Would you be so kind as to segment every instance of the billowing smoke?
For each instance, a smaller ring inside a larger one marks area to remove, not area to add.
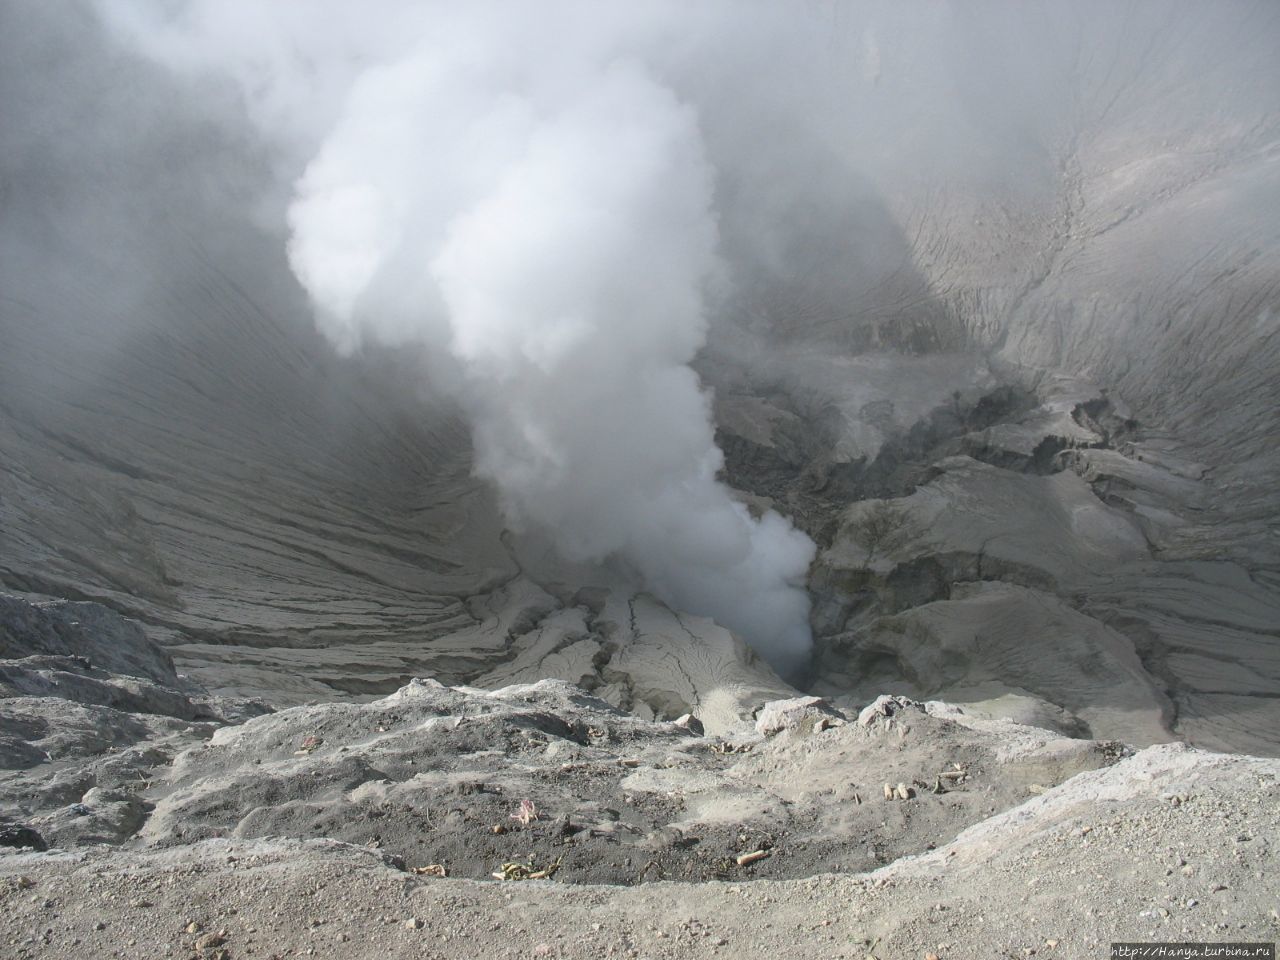
[[[295,5],[196,0],[178,9],[104,6],[107,17],[150,54],[171,64],[232,78],[293,186],[287,209],[290,264],[313,301],[318,324],[340,351],[355,351],[364,343],[427,345],[431,379],[451,392],[471,418],[478,473],[494,483],[511,526],[547,536],[570,561],[620,560],[635,569],[649,588],[678,608],[710,616],[735,630],[784,671],[803,664],[809,648],[808,603],[802,584],[815,547],[776,512],[754,519],[717,478],[723,460],[714,440],[709,398],[689,364],[705,342],[708,312],[725,285],[713,199],[715,182],[695,110],[664,80],[658,51],[679,41],[690,15],[665,4],[397,4],[370,11],[343,3]]]

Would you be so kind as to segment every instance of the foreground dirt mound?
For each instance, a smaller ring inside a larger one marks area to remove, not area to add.
[[[753,702],[742,684],[702,689],[697,701],[715,706],[716,733],[704,736],[698,719],[644,720],[559,679],[486,690],[417,679],[379,701],[302,706],[255,716],[261,705],[209,697],[161,661],[152,677],[116,672],[129,666],[75,653],[10,647],[0,669],[6,770],[0,777],[0,951],[16,958],[195,956],[203,960],[300,955],[355,957],[880,957],[1097,957],[1110,940],[1267,940],[1275,938],[1280,761],[1205,753],[1174,743],[1141,750],[974,715],[952,705],[881,696],[855,714],[814,698]],[[147,662],[154,653],[139,634],[130,662]]]
[[[294,708],[226,729],[178,757],[149,796],[156,808],[139,836],[150,845],[169,846],[217,837],[330,837],[379,849],[415,869],[438,867],[454,877],[548,871],[559,881],[626,884],[659,879],[787,878],[865,869],[945,843],[966,826],[1080,772],[1109,764],[1126,752],[1119,743],[1071,740],[1045,731],[975,721],[956,710],[885,698],[858,723],[818,713],[767,739],[746,725],[729,738],[697,736],[675,723],[638,720],[558,680],[485,691],[416,681],[390,697],[370,703]]]
[[[1280,928],[1275,906],[1280,890],[1278,761],[1210,755],[1178,745],[1162,745],[1074,779],[969,830],[936,851],[865,874],[773,882],[577,887],[550,880],[480,882],[411,874],[370,848],[317,840],[215,840],[153,852],[105,851],[0,854],[0,941],[14,958],[189,956],[225,958],[288,956],[475,958],[725,957],[832,958],[900,957],[1097,958],[1112,940],[1274,941]]]

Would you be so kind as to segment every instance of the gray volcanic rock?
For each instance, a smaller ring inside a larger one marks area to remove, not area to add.
[[[1059,383],[1047,398],[1013,401],[999,391],[957,397],[909,430],[882,420],[888,434],[863,432],[854,414],[826,420],[829,429],[800,443],[788,418],[762,412],[727,396],[731,477],[765,504],[789,504],[824,547],[810,574],[817,652],[810,692],[858,701],[886,689],[912,696],[990,703],[1017,716],[1057,717],[1062,729],[1156,742],[1173,735],[1210,748],[1274,753],[1278,728],[1270,714],[1280,688],[1280,594],[1269,571],[1219,554],[1209,505],[1216,497],[1202,475],[1167,457],[1167,445],[1122,419],[1099,392],[1073,381]],[[873,389],[843,384],[834,374],[849,365],[797,349],[778,364],[782,378],[801,377],[818,399]],[[884,359],[901,376],[878,386],[911,399],[933,390],[905,364]],[[754,437],[749,447],[731,441],[748,433]],[[789,466],[778,465],[785,443]]]
[[[147,639],[140,626],[95,603],[32,604],[15,597],[0,596],[3,619],[3,652],[17,659],[0,659],[0,825],[20,838],[24,830],[35,831],[43,843],[59,845],[124,841],[141,827],[147,807],[141,797],[156,769],[182,749],[210,735],[220,725],[263,713],[269,708],[258,702],[211,696],[175,673],[169,656]]]
[[[80,658],[88,666],[102,671],[149,679],[154,682],[176,684],[177,679],[171,657],[149,640],[140,625],[99,604],[64,601],[33,603],[17,597],[0,593],[0,658],[14,660],[41,655]]]
[[[169,687],[137,678],[114,675],[89,666],[87,661],[75,658],[30,657],[20,660],[0,661],[0,697],[31,697],[56,698],[113,708],[124,712],[157,714],[184,719],[195,719],[200,708],[188,697]]]

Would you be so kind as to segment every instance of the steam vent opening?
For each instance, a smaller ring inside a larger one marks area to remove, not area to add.
[[[1103,957],[1113,942],[1275,942],[1280,873],[1280,12],[1271,0],[593,3],[584,0],[266,4],[243,0],[0,0],[0,945],[4,957],[738,957]]]

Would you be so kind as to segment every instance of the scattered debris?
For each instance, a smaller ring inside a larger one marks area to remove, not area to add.
[[[443,864],[435,863],[412,868],[411,870],[412,874],[439,877],[443,878],[447,876],[447,870]]]
[[[406,929],[415,930],[422,929],[425,923],[420,919],[415,917],[409,919],[404,922],[404,926]]]
[[[509,815],[509,819],[519,822],[523,826],[527,826],[534,821],[540,818],[535,804],[530,800],[526,798],[521,800],[518,812]]]
[[[300,756],[307,755],[315,751],[324,741],[320,736],[310,735],[303,739],[298,750],[294,751],[294,756]]]
[[[507,862],[502,864],[500,871],[496,871],[491,874],[495,879],[507,881],[550,879],[561,866],[561,859],[557,858],[545,867],[540,869],[535,867],[532,858],[527,863]]]

